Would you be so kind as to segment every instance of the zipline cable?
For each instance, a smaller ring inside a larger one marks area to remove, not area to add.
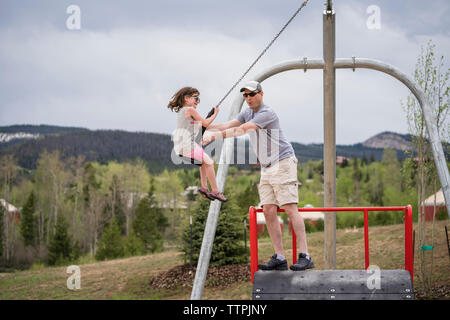
[[[248,73],[261,58],[278,38],[281,34],[298,14],[307,4],[309,0],[305,0],[286,23],[265,48],[242,75],[229,90],[216,106],[220,106],[221,104],[235,88]],[[212,108],[208,114],[206,118],[207,118],[211,117],[214,112],[214,108]],[[202,127],[202,135],[206,129],[205,127]]]

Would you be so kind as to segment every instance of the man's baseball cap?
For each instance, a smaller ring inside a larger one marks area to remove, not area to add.
[[[240,92],[242,92],[246,89],[251,90],[249,91],[254,91],[259,90],[257,91],[262,91],[262,88],[260,83],[256,81],[248,81],[240,90]]]

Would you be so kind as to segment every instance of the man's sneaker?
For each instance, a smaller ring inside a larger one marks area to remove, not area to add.
[[[265,264],[258,264],[258,268],[261,270],[288,270],[287,263],[287,261],[278,259],[276,254],[274,254],[271,258],[269,262]]]
[[[300,252],[299,257],[296,263],[290,266],[290,269],[294,271],[300,271],[313,268],[315,267],[313,262],[311,258],[307,258],[306,255],[307,254],[301,253]]]

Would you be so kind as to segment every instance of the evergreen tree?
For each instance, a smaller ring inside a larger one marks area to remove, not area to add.
[[[105,228],[100,240],[98,244],[98,249],[96,255],[96,260],[102,260],[119,258],[124,256],[124,245],[122,236],[120,228],[118,224],[115,216],[113,216],[110,225]]]
[[[257,206],[259,202],[259,198],[258,193],[254,191],[257,190],[257,182],[251,181],[250,182],[244,192],[242,192],[236,195],[237,203],[240,209],[241,216],[241,220],[242,220],[248,217],[248,213],[250,205],[251,206]]]
[[[239,208],[232,197],[228,202],[222,204],[217,225],[215,237],[211,255],[210,266],[218,266],[232,264],[246,263],[246,253],[243,244],[243,224],[238,214]],[[210,201],[202,197],[193,207],[191,211],[193,219],[192,230],[192,251],[193,263],[197,264],[199,256],[204,230],[209,209]],[[190,254],[190,227],[188,224],[184,230],[182,238],[183,242],[183,251],[188,261]]]
[[[358,162],[359,164],[358,158],[354,158],[353,161],[353,181],[355,184],[361,181],[362,176],[361,169],[360,171]]]
[[[85,203],[89,203],[91,199],[91,191],[99,189],[101,187],[101,183],[97,181],[96,176],[96,170],[94,166],[90,161],[89,163],[87,163],[84,169],[83,184],[83,198]]]
[[[134,256],[138,255],[146,253],[145,252],[145,247],[143,241],[138,237],[136,235],[133,229],[131,229],[129,235],[125,238],[124,243],[124,250],[125,256]]]
[[[154,179],[152,178],[151,180],[149,194],[148,192],[148,197],[150,201],[150,206],[152,214],[152,215],[156,221],[158,231],[162,234],[164,234],[165,230],[169,225],[169,222],[166,216],[164,215],[163,210],[161,210],[155,196],[155,192]]]
[[[346,168],[348,165],[349,164],[347,159],[345,158],[342,163],[341,168]]]
[[[367,157],[365,152],[364,151],[363,156],[361,161],[361,165],[364,166],[368,164],[368,162]]]
[[[148,195],[139,202],[135,214],[136,216],[133,222],[133,229],[136,235],[144,244],[145,249],[154,252],[161,250],[163,246],[163,234],[165,229],[168,225],[168,221],[159,207],[154,195],[154,184],[152,179]]]
[[[116,221],[121,231],[122,236],[126,234],[126,215],[124,211],[124,206],[122,198],[122,193],[120,182],[117,175],[113,175],[111,184],[109,188],[110,194],[111,199],[115,199],[112,201],[108,201],[103,209],[102,216],[102,220],[100,226],[100,232],[103,232],[104,228],[108,226],[112,218],[112,216],[116,216]]]
[[[67,261],[71,256],[72,251],[71,242],[68,232],[68,226],[65,219],[63,215],[59,215],[57,221],[54,235],[51,237],[48,250],[49,250],[47,261],[49,265],[61,264]]]
[[[26,201],[21,213],[21,218],[20,231],[24,241],[25,246],[32,246],[36,244],[37,229],[34,216],[35,210],[35,205],[36,199],[33,191],[32,190]]]

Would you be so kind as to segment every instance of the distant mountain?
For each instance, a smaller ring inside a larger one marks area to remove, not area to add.
[[[4,154],[14,154],[21,166],[28,169],[35,169],[40,154],[45,150],[50,151],[59,150],[63,158],[81,155],[88,161],[97,161],[101,163],[106,163],[113,160],[118,161],[126,161],[140,158],[145,161],[152,172],[159,172],[165,168],[170,169],[180,168],[171,161],[171,153],[173,145],[170,135],[166,134],[139,132],[130,132],[118,130],[91,130],[83,128],[71,127],[19,125],[18,126],[0,127],[0,156]],[[403,150],[408,150],[408,144],[411,140],[410,136],[389,132],[383,132],[361,143],[350,145],[336,145],[337,156],[344,156],[350,158],[363,158],[381,160],[384,148],[392,148],[396,150],[398,156],[401,160],[407,156]],[[300,162],[323,159],[323,144],[302,144],[293,142],[292,144],[296,155]],[[234,159],[238,159],[236,153]]]
[[[159,171],[165,168],[175,168],[170,156],[172,142],[169,135],[152,133],[136,132],[129,132],[117,130],[97,130],[93,131],[81,128],[69,128],[45,126],[13,126],[17,128],[0,127],[0,134],[7,132],[12,135],[18,132],[32,133],[39,136],[29,139],[13,140],[14,143],[0,143],[0,154],[14,154],[21,166],[28,169],[35,169],[40,154],[45,150],[49,152],[56,150],[60,151],[62,158],[75,157],[79,155],[84,156],[87,161],[96,161],[103,163],[114,160],[119,161],[125,161],[140,158],[146,161],[151,171]]]
[[[39,134],[43,135],[48,134],[52,134],[72,132],[79,131],[89,131],[89,129],[78,127],[67,127],[47,125],[13,125],[11,126],[0,126],[0,133],[22,133]]]
[[[383,148],[366,147],[361,143],[352,145],[336,145],[336,156],[343,156],[349,158],[357,158],[361,159],[365,157],[367,159],[373,158],[375,161],[381,161],[384,150]],[[305,162],[311,160],[323,160],[323,144],[301,144],[292,142],[292,145],[297,158],[301,162]],[[400,150],[396,150],[398,159],[404,159],[408,156],[404,151]]]
[[[386,131],[376,135],[368,139],[361,144],[365,147],[374,148],[382,148],[380,149],[388,148],[392,149],[405,151],[405,150],[409,151],[413,150],[412,137],[408,134],[400,134]]]
[[[44,135],[59,134],[64,133],[85,131],[89,131],[88,129],[76,127],[66,127],[46,125],[14,125],[12,126],[6,126],[0,127],[0,149],[17,144],[19,144],[31,139],[37,139]]]

